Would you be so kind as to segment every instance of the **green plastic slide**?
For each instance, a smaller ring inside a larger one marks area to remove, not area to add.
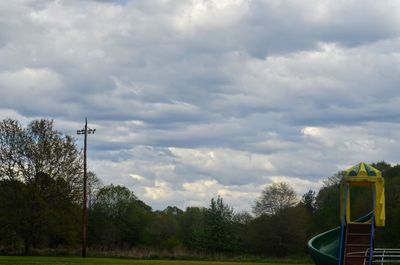
[[[340,227],[327,231],[316,236],[309,240],[308,245],[308,249],[316,265],[338,265],[339,254],[340,250],[340,233],[341,235]],[[370,213],[357,219],[355,222],[361,222],[359,223],[367,222],[371,219],[372,213]]]
[[[308,249],[316,265],[338,265],[338,261],[340,245],[340,227],[327,231],[312,238],[308,243]]]

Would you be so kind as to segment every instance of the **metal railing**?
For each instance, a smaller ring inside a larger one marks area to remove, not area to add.
[[[399,264],[400,262],[400,249],[390,249],[380,248],[376,248],[375,250],[374,248],[373,263],[376,264],[386,265],[389,264]]]
[[[372,264],[388,265],[393,264],[400,264],[400,249],[377,248],[376,248],[373,251]],[[348,254],[353,255],[362,255],[364,256],[364,260],[363,264],[365,265],[369,264],[370,260],[369,248],[364,252],[352,252]]]

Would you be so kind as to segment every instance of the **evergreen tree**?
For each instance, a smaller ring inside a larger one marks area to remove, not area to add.
[[[316,205],[315,207],[316,199],[316,195],[315,191],[311,190],[310,189],[307,193],[303,194],[302,199],[301,201],[309,212],[312,213],[316,210]]]
[[[224,203],[222,197],[218,196],[217,199],[212,198],[210,205],[206,212],[205,219],[206,230],[205,233],[207,237],[207,249],[213,252],[220,252],[235,251],[237,244],[237,238],[235,234],[233,223],[233,209]]]

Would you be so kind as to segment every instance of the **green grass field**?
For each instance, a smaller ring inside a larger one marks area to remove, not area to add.
[[[272,265],[276,264],[283,265],[287,265],[284,263],[261,263],[239,262],[226,262],[204,261],[188,261],[166,260],[141,260],[123,259],[101,258],[88,258],[84,259],[76,257],[12,257],[0,256],[0,264],[17,265],[81,265],[79,264],[86,265],[203,265],[252,265],[259,264]]]

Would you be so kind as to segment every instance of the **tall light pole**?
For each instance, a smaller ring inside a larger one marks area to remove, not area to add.
[[[82,257],[85,258],[86,256],[86,249],[87,227],[88,218],[87,209],[87,135],[90,134],[94,134],[96,130],[97,129],[88,129],[87,124],[87,118],[85,118],[85,125],[83,129],[79,130],[77,130],[77,134],[80,135],[84,135],[84,167],[83,188],[83,202],[82,223]]]

